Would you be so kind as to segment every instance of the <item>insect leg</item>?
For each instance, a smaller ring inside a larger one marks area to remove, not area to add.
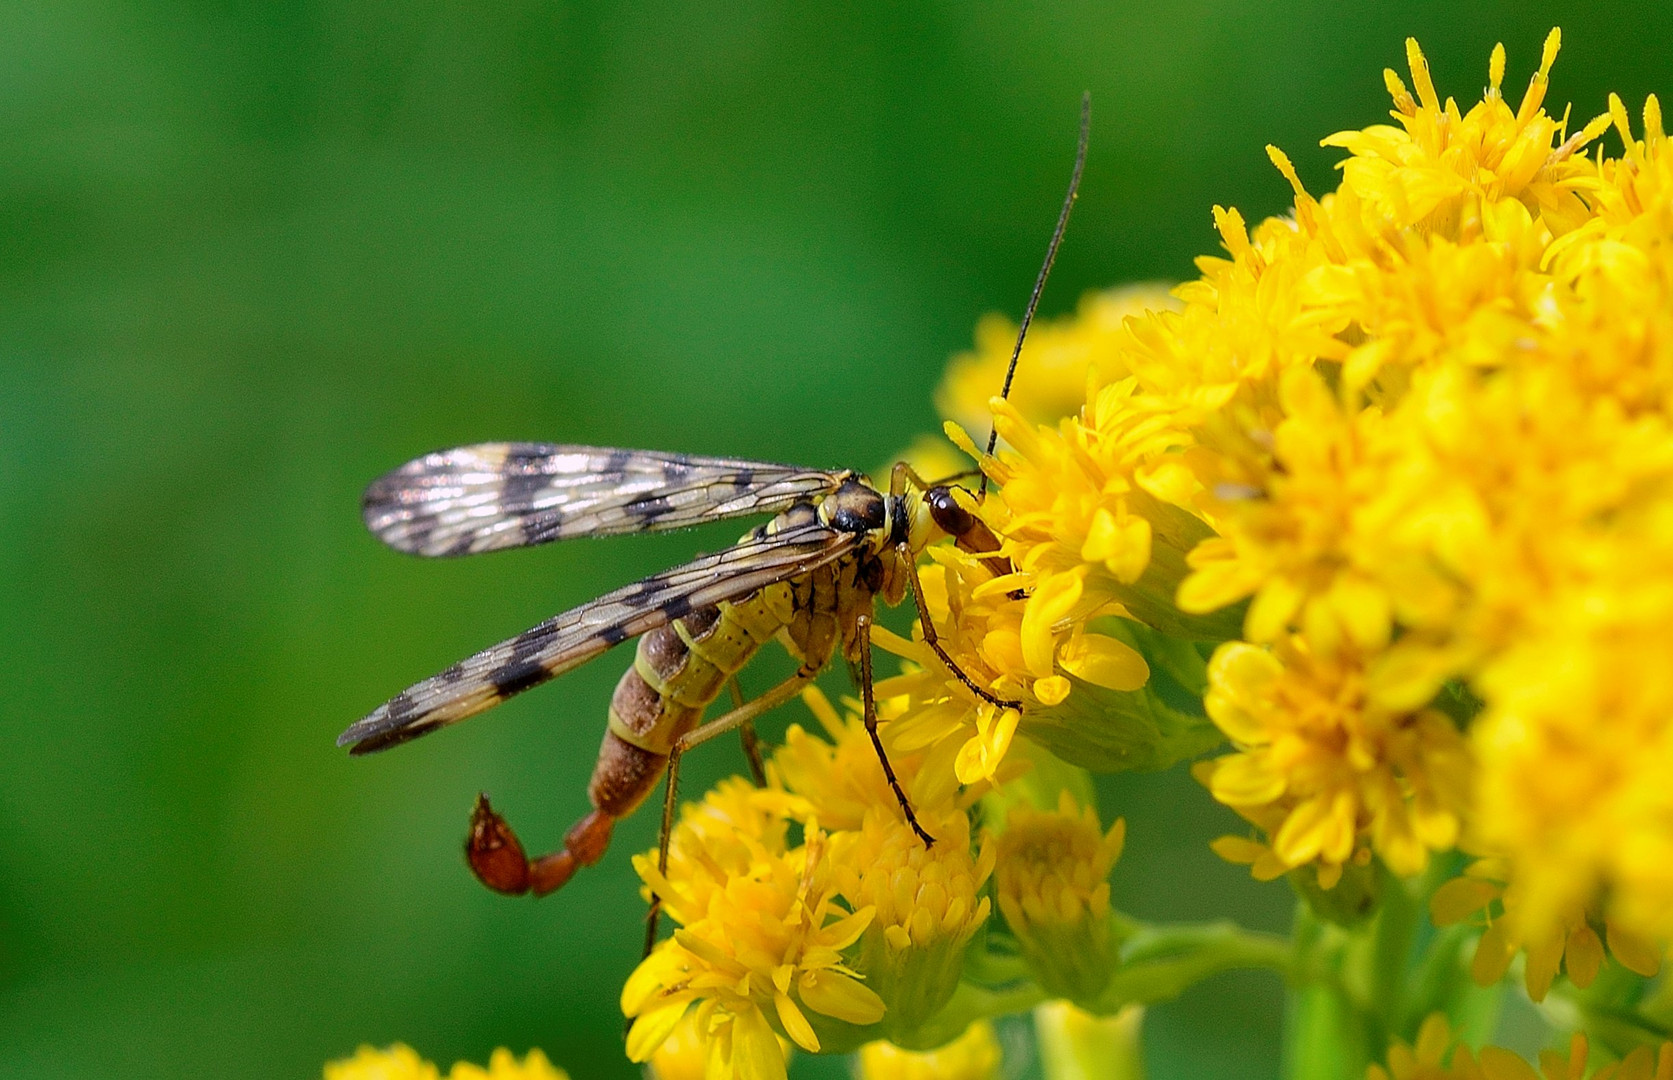
[[[760,741],[754,727],[753,721],[745,720],[739,727],[740,739],[752,778],[757,787],[766,787],[766,776],[760,748]],[[741,688],[735,674],[727,682],[734,709],[741,708],[745,702]]]
[[[804,668],[791,677],[754,700],[747,702],[685,734],[673,743],[668,758],[664,802],[659,841],[659,872],[666,874],[670,842],[677,803],[678,776],[680,761],[684,752],[730,730],[751,725],[756,718],[787,702],[801,692],[817,675],[817,669]],[[656,944],[661,898],[653,891],[648,912],[644,956],[648,956]]]
[[[1002,699],[980,686],[964,672],[940,644],[923,592],[918,572],[910,547],[903,543],[898,548],[901,562],[905,566],[917,610],[925,644],[929,646],[961,683],[981,699],[999,708],[1021,710],[1022,701]]]
[[[856,620],[862,675],[861,684],[863,708],[862,713],[863,721],[887,780],[901,807],[907,822],[927,848],[933,846],[934,840],[920,825],[889,761],[879,736],[872,671],[870,632],[872,617],[863,613]]]

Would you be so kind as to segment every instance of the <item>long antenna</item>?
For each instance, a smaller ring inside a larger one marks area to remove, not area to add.
[[[1004,381],[1000,397],[1008,398],[1024,342],[1045,284],[1053,265],[1078,193],[1088,146],[1090,110],[1090,92],[1086,91],[1082,97],[1077,151],[1071,179],[1044,262],[1037,276],[1021,325]],[[990,433],[987,441],[986,454],[992,456],[997,442],[997,425],[990,425]],[[989,477],[983,472],[979,493],[985,496]]]

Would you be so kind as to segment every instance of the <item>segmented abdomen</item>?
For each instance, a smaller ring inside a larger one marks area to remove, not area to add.
[[[675,741],[699,724],[707,707],[715,700],[728,680],[791,620],[795,610],[790,585],[778,583],[737,602],[700,608],[639,638],[634,663],[618,682],[609,707],[608,726],[588,791],[595,808],[617,819],[633,811],[654,787]]]

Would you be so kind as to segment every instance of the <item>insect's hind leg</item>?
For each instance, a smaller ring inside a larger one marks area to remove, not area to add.
[[[696,728],[675,741],[669,753],[665,785],[665,793],[659,840],[658,868],[660,873],[666,875],[670,841],[677,806],[679,766],[683,753],[713,738],[736,728],[753,733],[752,726],[755,719],[797,696],[817,675],[817,670],[803,669],[754,700],[740,704],[721,716]],[[661,898],[653,891],[647,916],[644,956],[648,956],[656,944]],[[759,761],[757,756],[751,761],[754,768]],[[764,782],[764,771],[758,783]]]
[[[740,741],[752,779],[757,787],[766,787],[766,776],[760,741],[752,720],[747,719],[739,724]],[[742,708],[745,703],[741,687],[735,674],[728,679],[728,686],[734,709]]]

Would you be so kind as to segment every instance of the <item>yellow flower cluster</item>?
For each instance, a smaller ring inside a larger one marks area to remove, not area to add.
[[[1538,1071],[1520,1056],[1499,1047],[1484,1047],[1478,1055],[1467,1046],[1456,1045],[1444,1015],[1436,1013],[1424,1020],[1414,1046],[1395,1041],[1388,1053],[1388,1067],[1373,1065],[1367,1070],[1367,1080],[1673,1080],[1673,1043],[1662,1043],[1656,1050],[1641,1046],[1620,1059],[1591,1070],[1587,1069],[1590,1047],[1585,1034],[1575,1033],[1566,1052],[1551,1050],[1540,1053]]]
[[[397,1043],[385,1050],[362,1045],[352,1058],[328,1063],[324,1069],[324,1080],[441,1080],[441,1074],[434,1064],[423,1059],[409,1047]],[[494,1050],[486,1069],[467,1062],[455,1063],[446,1080],[569,1080],[566,1072],[553,1066],[539,1049],[532,1049],[521,1062],[506,1048]]]
[[[1008,450],[980,462],[1000,490],[980,506],[1014,572],[1001,581],[949,574],[948,619],[970,631],[965,653],[1031,694],[1023,715],[1078,685],[1073,665],[1090,618],[1125,615],[1176,639],[1223,642],[1212,663],[1207,708],[1235,751],[1202,771],[1213,793],[1258,826],[1264,840],[1222,842],[1221,851],[1266,877],[1311,864],[1327,888],[1349,864],[1375,857],[1407,876],[1462,838],[1497,861],[1516,901],[1495,906],[1504,941],[1543,942],[1583,911],[1636,940],[1673,940],[1673,653],[1673,160],[1655,98],[1645,104],[1639,134],[1621,101],[1576,132],[1544,103],[1560,40],[1554,30],[1525,93],[1515,103],[1504,95],[1505,51],[1494,48],[1483,98],[1467,108],[1436,93],[1424,55],[1408,41],[1411,85],[1387,71],[1394,121],[1324,139],[1347,153],[1337,189],[1315,199],[1279,150],[1268,152],[1295,192],[1294,214],[1248,227],[1235,209],[1214,211],[1227,257],[1199,259],[1200,278],[1174,290],[1183,308],[1083,327],[1090,387],[1076,416],[1042,425],[1003,401],[991,403]],[[1000,628],[984,606],[1021,605]],[[1615,157],[1592,145],[1608,132],[1626,148]]]
[[[1649,978],[1660,970],[1660,953],[1647,941],[1601,916],[1596,905],[1572,904],[1557,911],[1555,918],[1537,922],[1515,917],[1523,902],[1521,883],[1504,880],[1509,876],[1503,859],[1485,858],[1476,860],[1463,875],[1444,883],[1431,898],[1431,914],[1436,925],[1446,926],[1472,920],[1485,926],[1472,959],[1472,976],[1481,985],[1492,985],[1504,976],[1517,953],[1527,954],[1522,976],[1530,999],[1543,1001],[1560,970],[1566,973],[1571,982],[1583,989],[1591,985],[1601,967],[1606,949],[1624,968]]]
[[[1423,871],[1430,851],[1451,849],[1458,837],[1469,766],[1465,743],[1451,720],[1432,710],[1409,712],[1390,709],[1366,695],[1365,672],[1357,656],[1345,651],[1326,657],[1311,652],[1304,636],[1292,635],[1268,649],[1243,642],[1222,644],[1209,665],[1210,688],[1204,702],[1210,716],[1239,750],[1198,769],[1215,798],[1243,814],[1270,839],[1264,843],[1240,837],[1223,837],[1214,848],[1230,861],[1252,864],[1254,876],[1265,881],[1307,864],[1317,864],[1320,887],[1332,889],[1349,861],[1366,862],[1373,849],[1395,873],[1408,876]]]
[[[994,864],[990,850],[973,850],[966,810],[956,786],[940,786],[936,797],[921,782],[923,756],[896,749],[890,756],[921,822],[938,841],[927,849],[905,822],[858,716],[841,717],[816,689],[804,697],[830,739],[817,739],[795,725],[769,764],[769,786],[762,790],[734,778],[684,810],[671,839],[667,872],[659,872],[656,852],[635,857],[635,867],[679,928],[631,975],[622,993],[623,1013],[633,1020],[627,1043],[630,1059],[648,1062],[682,1028],[705,1048],[710,1074],[750,1080],[785,1076],[780,1036],[811,1053],[848,1050],[884,1034],[904,1038],[942,1007],[957,987],[964,947],[989,914],[990,901],[980,894]]]

